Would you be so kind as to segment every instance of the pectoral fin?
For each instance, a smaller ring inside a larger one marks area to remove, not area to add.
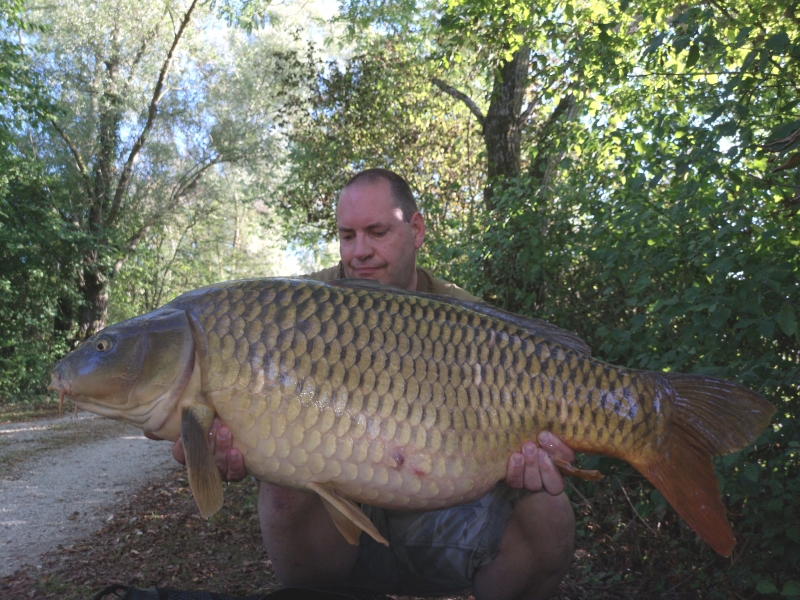
[[[375,526],[366,516],[354,502],[339,495],[324,485],[312,482],[305,485],[308,489],[315,492],[322,498],[323,504],[332,518],[335,525],[349,543],[354,545],[358,544],[361,531],[365,531],[375,540],[387,546],[389,545],[388,541],[380,534]]]
[[[223,490],[221,477],[214,460],[213,454],[210,447],[207,432],[213,419],[213,413],[209,416],[207,407],[188,406],[183,408],[181,423],[181,437],[186,459],[190,486],[197,504],[203,517],[209,517],[218,511],[223,505]],[[203,423],[208,420],[207,426]]]
[[[603,479],[603,475],[598,470],[589,470],[579,469],[573,466],[568,462],[557,457],[550,457],[553,463],[564,476],[571,475],[586,481],[594,481]]]

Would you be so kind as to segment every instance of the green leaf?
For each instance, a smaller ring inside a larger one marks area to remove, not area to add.
[[[787,33],[782,31],[771,36],[766,43],[766,48],[774,54],[782,54],[790,43]]]
[[[666,36],[666,33],[661,33],[656,35],[651,42],[642,55],[643,57],[648,55],[652,53],[661,46]]]
[[[786,531],[786,536],[791,540],[797,543],[800,543],[800,526],[791,526]]]
[[[753,29],[752,27],[743,27],[738,33],[734,43],[734,47],[737,48],[741,47],[747,40],[750,33]]]
[[[800,596],[800,584],[792,580],[785,582],[785,583],[780,593],[783,596]]]
[[[775,321],[769,318],[764,318],[761,322],[759,326],[759,334],[765,338],[770,340],[774,337]]]
[[[744,471],[747,478],[754,482],[758,480],[759,472],[758,464],[750,463],[745,466]]]
[[[686,69],[692,68],[697,62],[700,56],[700,51],[699,44],[695,43],[691,47],[689,51],[686,63]]]
[[[770,581],[766,580],[762,580],[756,585],[756,589],[759,593],[764,594],[771,594],[778,593],[777,587]]]
[[[709,321],[712,326],[716,329],[718,329],[727,321],[731,314],[731,310],[725,307],[719,307],[713,311],[710,317]]]
[[[777,323],[785,334],[790,336],[794,334],[797,329],[796,318],[794,309],[790,303],[786,302],[782,307],[776,318]]]

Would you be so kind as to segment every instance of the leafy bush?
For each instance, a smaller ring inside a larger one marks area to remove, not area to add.
[[[4,177],[0,185],[0,318],[3,334],[0,338],[0,402],[15,401],[41,394],[49,381],[48,374],[54,362],[68,350],[74,331],[70,331],[70,320],[62,311],[63,307],[77,304],[70,285],[83,239],[64,225],[60,217],[47,200],[49,185],[35,169],[35,164],[10,159],[4,162]]]
[[[614,550],[621,561],[628,551],[638,557],[629,568],[628,585],[619,564],[604,566],[619,575],[615,581],[577,581],[596,598],[604,586],[645,589],[661,595],[677,582],[661,574],[651,588],[641,580],[654,563],[675,562],[675,568],[691,580],[679,590],[699,589],[697,598],[728,597],[734,589],[795,595],[800,565],[800,397],[800,331],[797,326],[800,230],[798,215],[780,209],[780,202],[757,188],[737,185],[735,191],[701,183],[710,178],[704,165],[695,163],[696,174],[666,183],[646,185],[634,176],[612,193],[599,198],[567,191],[544,209],[537,206],[538,189],[525,179],[506,183],[496,219],[484,231],[484,248],[492,248],[491,267],[496,270],[494,280],[508,284],[492,286],[482,272],[464,284],[510,309],[544,318],[580,333],[602,360],[641,369],[691,372],[737,380],[766,396],[778,409],[770,426],[754,446],[716,461],[722,489],[739,543],[730,563],[714,557],[664,504],[664,499],[629,468],[609,459],[587,459],[587,468],[599,463],[613,480],[601,486],[577,485],[586,552],[594,558],[585,575],[591,579],[604,569],[598,556]],[[683,572],[699,559],[710,563],[699,572]]]

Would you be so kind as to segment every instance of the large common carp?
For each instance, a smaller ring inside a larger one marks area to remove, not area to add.
[[[164,439],[184,441],[191,488],[203,515],[210,515],[222,506],[222,486],[206,435],[216,414],[230,428],[249,472],[264,481],[317,492],[344,536],[353,543],[362,530],[385,542],[354,502],[396,509],[434,509],[475,500],[505,477],[508,456],[543,429],[554,433],[574,450],[620,457],[645,475],[699,535],[717,551],[729,556],[735,543],[719,493],[711,456],[729,454],[755,441],[775,409],[759,395],[735,383],[702,376],[630,370],[591,359],[588,347],[575,335],[542,321],[523,317],[481,304],[386,288],[370,282],[343,280],[332,285],[301,279],[260,279],[222,283],[184,294],[158,310],[115,325],[96,334],[55,366],[51,387],[90,412],[129,422]]]

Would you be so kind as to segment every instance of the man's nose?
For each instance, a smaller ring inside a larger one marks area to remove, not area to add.
[[[368,237],[364,235],[357,235],[354,252],[354,257],[360,260],[368,259],[373,253],[372,245]]]

